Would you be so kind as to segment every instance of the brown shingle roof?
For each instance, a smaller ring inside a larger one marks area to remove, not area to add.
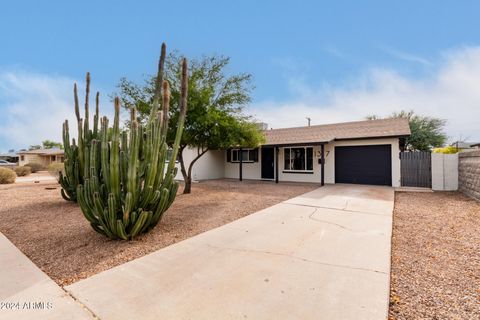
[[[405,136],[410,135],[410,129],[408,119],[382,119],[380,120],[371,120],[331,124],[289,128],[268,130],[264,132],[266,139],[265,145],[274,145],[297,144],[328,142],[335,140],[370,138],[392,137]]]

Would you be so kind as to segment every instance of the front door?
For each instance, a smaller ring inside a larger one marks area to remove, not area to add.
[[[274,148],[272,147],[262,147],[261,150],[261,163],[262,161],[261,170],[261,178],[264,179],[274,179]]]

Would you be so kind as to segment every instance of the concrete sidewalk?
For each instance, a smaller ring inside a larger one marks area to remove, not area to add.
[[[52,320],[71,319],[75,320],[86,319],[94,319],[93,315],[61,288],[35,265],[2,234],[0,232],[0,319],[4,320],[8,319],[17,320],[39,319]]]
[[[389,294],[390,248],[394,193],[392,188],[333,184],[276,205],[246,217],[73,284],[65,288],[103,320],[116,319],[377,319],[386,319]]]

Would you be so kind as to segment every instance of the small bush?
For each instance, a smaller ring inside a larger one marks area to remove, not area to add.
[[[14,171],[10,169],[6,168],[1,168],[0,166],[0,184],[9,184],[14,183],[16,179],[16,175]]]
[[[31,168],[31,172],[34,173],[44,169],[44,166],[42,164],[38,163],[29,163],[24,166],[29,167]]]
[[[47,168],[48,172],[52,175],[58,178],[61,171],[63,174],[64,170],[64,166],[63,163],[51,163]]]
[[[26,176],[30,174],[31,172],[31,168],[27,166],[19,166],[21,167],[16,167],[13,169],[17,175],[18,176]]]
[[[459,152],[461,150],[453,146],[445,146],[447,147],[439,148],[434,148],[433,151],[435,153],[451,154],[455,154]]]

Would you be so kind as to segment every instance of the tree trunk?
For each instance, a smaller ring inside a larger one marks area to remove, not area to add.
[[[198,149],[197,154],[197,155],[191,162],[188,167],[188,171],[186,170],[183,157],[183,151],[185,147],[184,146],[179,154],[179,159],[181,166],[181,170],[184,180],[185,185],[184,186],[183,194],[190,194],[191,192],[192,176],[192,171],[194,163],[209,150],[208,149],[202,150]]]
[[[183,178],[185,182],[186,184],[188,179],[188,177],[187,172],[185,166],[183,155],[183,152],[186,146],[180,146],[178,155],[178,159],[180,164],[180,168]]]
[[[192,177],[188,176],[187,177],[184,182],[185,182],[183,193],[184,194],[190,194],[191,192],[191,178]]]

